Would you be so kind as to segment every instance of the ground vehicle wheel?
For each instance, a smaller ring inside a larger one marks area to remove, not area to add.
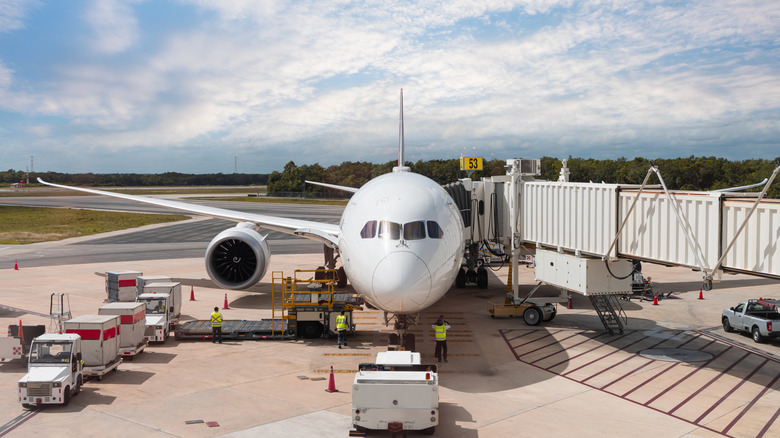
[[[484,267],[480,267],[477,271],[477,284],[480,289],[487,289],[488,285],[488,275],[487,271]]]
[[[71,387],[67,386],[64,391],[63,404],[63,406],[68,406],[68,403],[69,405],[71,395],[70,388]]]
[[[35,406],[30,404],[23,403],[22,406],[23,408],[31,410],[35,409]]]
[[[753,340],[757,343],[759,343],[763,342],[764,338],[761,334],[759,328],[757,327],[753,327],[752,332],[752,336]]]
[[[421,432],[426,435],[433,435],[435,430],[435,426],[433,426],[422,430]]]
[[[523,314],[523,318],[525,323],[530,326],[535,326],[539,324],[541,320],[542,313],[537,307],[533,306],[525,310]]]
[[[465,271],[462,267],[458,272],[455,281],[456,287],[461,288],[465,287],[466,279],[466,275]]]
[[[731,326],[727,317],[725,317],[722,319],[722,323],[724,331],[730,333],[734,331],[733,327]]]
[[[553,310],[548,318],[544,319],[545,322],[550,321],[552,321],[555,317],[557,313],[555,310]]]
[[[408,333],[404,334],[404,348],[408,351],[417,351],[415,347],[416,347],[416,343],[415,336],[413,333]]]
[[[74,390],[73,395],[76,395],[80,393],[82,384],[83,384],[81,375],[79,376],[77,380],[76,385]]]

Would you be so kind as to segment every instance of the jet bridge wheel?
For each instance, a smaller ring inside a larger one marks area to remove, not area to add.
[[[523,319],[526,324],[530,326],[536,326],[541,322],[542,318],[542,312],[535,305],[526,309],[523,314]]]

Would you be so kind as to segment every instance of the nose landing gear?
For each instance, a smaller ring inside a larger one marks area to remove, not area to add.
[[[388,334],[388,350],[392,350],[415,351],[415,335],[407,332],[409,327],[415,325],[419,322],[420,314],[395,314],[391,316],[385,311],[385,324],[389,325],[390,321],[394,321],[394,330],[397,332]]]

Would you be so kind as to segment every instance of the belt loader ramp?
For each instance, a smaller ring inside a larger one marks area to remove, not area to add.
[[[245,340],[311,338],[323,337],[327,338],[335,334],[336,318],[343,310],[347,319],[348,333],[354,333],[355,327],[352,318],[352,310],[361,309],[362,301],[353,293],[337,293],[334,288],[338,281],[337,270],[324,269],[320,270],[295,270],[292,277],[285,277],[282,271],[272,271],[272,315],[271,319],[251,320],[223,320],[222,325],[222,339]],[[174,332],[177,339],[212,339],[211,320],[195,320],[180,324]]]
[[[780,232],[780,200],[764,199],[765,192],[780,171],[780,165],[776,168],[760,193],[674,191],[668,190],[657,167],[652,165],[641,185],[569,182],[565,160],[559,181],[540,181],[532,178],[540,173],[537,160],[507,159],[506,174],[476,181],[462,179],[459,183],[467,194],[454,198],[461,209],[470,238],[466,243],[467,255],[488,241],[502,247],[504,253],[511,254],[512,283],[507,305],[516,306],[523,301],[518,295],[517,268],[525,252],[546,251],[568,256],[573,264],[580,258],[593,267],[600,263],[615,280],[628,275],[627,286],[630,294],[630,271],[610,267],[617,261],[638,260],[672,266],[688,266],[701,273],[703,290],[711,289],[713,281],[720,281],[724,272],[742,273],[780,279],[780,246],[776,243]],[[535,261],[537,280],[589,296],[602,319],[620,320],[622,310],[614,310],[615,297],[625,286],[596,290],[586,277],[583,289],[561,284],[561,273],[540,268],[540,260]],[[652,186],[647,184],[654,172],[660,184]],[[451,193],[462,192],[461,188],[449,187]],[[610,331],[621,329],[617,326],[609,326]]]

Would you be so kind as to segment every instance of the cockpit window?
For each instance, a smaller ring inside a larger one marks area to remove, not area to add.
[[[443,231],[436,221],[427,221],[427,229],[429,238],[439,239],[443,238]]]
[[[425,225],[424,221],[417,221],[404,224],[403,228],[404,240],[420,240],[425,238],[426,234],[425,229]]]
[[[376,236],[377,228],[377,221],[371,220],[366,223],[360,233],[361,238],[367,239],[368,238],[373,238]]]
[[[400,224],[388,221],[380,221],[379,224],[378,237],[383,239],[398,240],[400,239],[400,234],[401,228]]]

